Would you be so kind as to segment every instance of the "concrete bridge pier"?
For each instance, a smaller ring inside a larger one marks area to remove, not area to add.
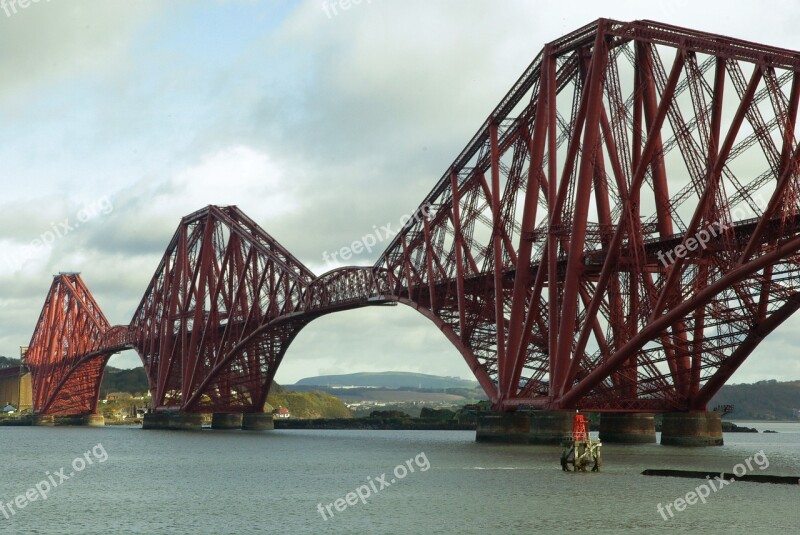
[[[181,430],[198,431],[202,429],[202,418],[201,414],[175,411],[164,411],[144,414],[142,429]]]
[[[476,442],[511,443],[528,443],[531,426],[531,419],[529,414],[513,412],[509,413],[491,412],[479,413],[477,419]]]
[[[33,414],[31,418],[31,425],[36,426],[55,426],[55,420],[54,416],[49,415]]]
[[[529,444],[551,444],[560,445],[566,435],[571,435],[575,411],[559,410],[554,411],[545,410],[541,411],[535,411],[531,413],[531,426]]]
[[[572,420],[574,413],[570,411],[542,411],[501,413],[496,412],[482,413],[478,415],[476,435],[476,442],[483,442],[535,444],[560,444],[566,434],[570,434],[572,430]]]
[[[241,413],[212,413],[211,429],[220,430],[242,429],[242,422],[243,418]]]
[[[723,438],[720,413],[703,411],[696,412],[667,413],[663,414],[661,441],[661,445],[688,446],[723,446]]]
[[[91,427],[105,427],[105,421],[103,416],[99,414],[91,414],[85,416],[83,425]]]
[[[86,415],[76,415],[58,416],[54,417],[55,425],[62,426],[75,426],[98,427],[104,427],[105,425],[104,417],[99,414],[90,414]]]
[[[274,423],[272,414],[264,413],[244,413],[242,416],[241,429],[247,431],[253,431],[274,430]]]
[[[600,417],[600,428],[599,437],[602,442],[609,443],[632,444],[656,443],[656,436],[654,415],[650,413],[602,413]]]

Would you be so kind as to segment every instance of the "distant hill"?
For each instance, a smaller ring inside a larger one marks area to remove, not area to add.
[[[294,384],[301,386],[346,387],[348,386],[403,389],[403,388],[424,389],[465,388],[473,388],[477,386],[477,382],[473,380],[468,380],[452,377],[445,377],[425,374],[406,372],[378,372],[374,373],[358,373],[339,375],[327,375],[303,378]]]
[[[411,390],[390,388],[352,388],[344,389],[319,386],[314,387],[331,394],[348,403],[363,401],[369,401],[399,403],[410,402],[447,403],[466,403],[468,399],[473,399],[477,397],[485,397],[482,391],[459,389],[437,389],[415,389]],[[295,386],[299,392],[313,387]]]
[[[101,397],[105,397],[108,393],[115,392],[122,392],[143,394],[149,391],[147,376],[142,366],[141,367],[130,369],[119,369],[108,366],[101,384]]]
[[[709,403],[708,408],[712,409],[718,405],[732,404],[735,409],[728,419],[785,420],[797,420],[794,410],[800,410],[800,381],[780,382],[773,380],[768,380],[749,384],[736,384],[723,386],[716,396]]]

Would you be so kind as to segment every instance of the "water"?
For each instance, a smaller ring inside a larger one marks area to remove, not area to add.
[[[702,480],[639,476],[644,468],[679,468],[726,471],[763,449],[770,466],[762,472],[753,461],[753,473],[800,475],[800,423],[758,425],[780,434],[725,434],[725,447],[688,449],[651,445],[633,446],[605,445],[603,471],[598,474],[565,474],[559,469],[559,447],[476,444],[473,432],[435,431],[349,431],[283,430],[260,433],[233,431],[173,432],[120,427],[84,428],[0,427],[0,444],[4,460],[0,481],[0,498],[5,504],[65,466],[65,476],[74,471],[73,461],[77,456],[93,462],[51,491],[47,500],[37,499],[7,519],[0,513],[0,533],[84,534],[156,533],[160,534],[319,533],[596,533],[711,532],[747,534],[797,532],[800,486],[735,482],[710,495],[706,504],[696,503],[666,522],[655,508],[690,493]],[[385,473],[388,486],[362,501],[336,512],[335,500],[373,481]],[[333,503],[334,517],[324,520],[317,507]],[[401,463],[409,473],[399,480],[392,471]]]

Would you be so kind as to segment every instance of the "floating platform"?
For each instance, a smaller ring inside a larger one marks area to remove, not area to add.
[[[785,476],[767,475],[747,474],[740,476],[730,473],[703,471],[674,470],[670,469],[646,469],[640,474],[648,476],[674,477],[683,478],[706,479],[723,478],[728,481],[741,481],[762,483],[783,484],[789,484],[796,485],[800,484],[800,477],[796,476]]]

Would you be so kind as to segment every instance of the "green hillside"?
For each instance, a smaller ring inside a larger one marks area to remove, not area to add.
[[[740,419],[777,420],[788,420],[797,419],[792,410],[800,410],[800,381],[780,382],[773,380],[768,380],[749,384],[736,384],[723,386],[719,393],[709,403],[708,408],[712,409],[718,405],[733,404],[734,412],[727,418]]]
[[[309,419],[326,418],[352,418],[352,413],[342,401],[327,393],[315,391],[309,392],[290,392],[273,386],[268,397],[268,403],[273,409],[282,406],[288,408],[293,418]]]
[[[303,378],[295,384],[304,386],[308,385],[332,387],[352,386],[402,389],[403,388],[426,389],[461,388],[473,388],[477,386],[477,382],[473,380],[468,380],[452,377],[445,377],[425,374],[406,372],[378,372],[376,373],[358,373],[339,375],[327,375]]]
[[[20,362],[20,360],[19,359],[9,358],[4,356],[0,356],[0,368],[16,366],[19,366]]]
[[[101,397],[105,397],[109,392],[127,392],[133,394],[141,394],[146,393],[149,389],[146,373],[142,367],[124,370],[111,367],[107,367],[101,386]]]

